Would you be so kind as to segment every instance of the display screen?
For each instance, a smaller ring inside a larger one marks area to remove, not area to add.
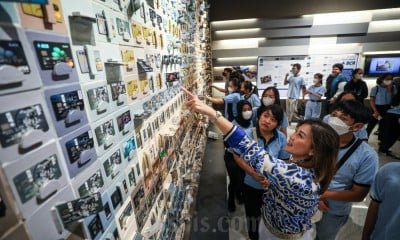
[[[11,65],[15,67],[24,74],[29,74],[30,72],[30,68],[27,62],[24,51],[20,42],[18,41],[0,40],[0,66],[5,65]]]
[[[125,94],[126,94],[125,84],[122,82],[118,82],[116,83],[112,83],[110,84],[111,88],[112,99],[113,101],[117,101],[119,96]]]
[[[50,181],[51,180],[59,179],[61,176],[61,172],[60,167],[57,160],[57,156],[55,154],[50,156],[46,159],[25,170],[17,175],[13,178],[13,182],[17,190],[19,196],[22,203],[24,203],[28,201],[39,194],[41,186]]]
[[[124,158],[127,158],[129,156],[130,152],[135,150],[136,149],[135,142],[133,138],[131,138],[125,143],[124,148],[124,150],[123,155],[124,153]]]
[[[80,155],[82,151],[91,149],[94,147],[94,143],[92,134],[90,130],[89,131],[82,134],[73,139],[70,140],[65,143],[70,163],[72,164],[80,159]]]
[[[177,72],[173,72],[171,73],[166,73],[166,80],[167,82],[171,82],[178,81],[179,79],[179,73]]]
[[[46,132],[49,128],[43,112],[41,104],[37,104],[31,106],[19,109],[6,112],[0,113],[0,141],[3,148],[11,146],[19,143],[22,135],[32,129],[39,130]]]
[[[112,120],[109,120],[97,127],[95,129],[96,138],[99,146],[103,145],[105,143],[105,139],[108,137],[116,135],[115,134],[115,132],[113,122]]]
[[[70,110],[74,110],[83,111],[84,109],[84,103],[81,90],[76,90],[78,91],[73,91],[59,94],[50,96],[50,99],[55,115],[57,121],[60,121],[65,119],[70,111]]]
[[[103,226],[102,226],[100,218],[98,214],[96,214],[96,216],[92,219],[88,225],[88,229],[91,237],[91,239],[95,239],[96,236],[100,233],[104,232]]]
[[[119,132],[123,131],[124,129],[125,124],[129,124],[131,121],[131,117],[130,112],[129,110],[125,112],[117,117],[117,121],[118,127]]]
[[[63,223],[66,224],[71,223],[97,213],[103,210],[103,206],[101,198],[100,193],[98,193],[70,201],[56,206],[56,208]]]
[[[400,55],[398,56],[379,56],[375,55],[377,56],[366,56],[365,59],[365,74],[368,76],[378,76],[383,74],[388,73],[396,75],[400,74]]]
[[[100,190],[104,185],[104,183],[100,169],[91,176],[78,188],[79,196],[81,197],[96,193],[100,191]]]
[[[111,200],[114,210],[122,201],[122,197],[120,188],[117,186],[115,191],[111,194]]]
[[[119,166],[122,162],[120,150],[118,150],[112,154],[105,162],[104,160],[103,166],[107,177],[110,177],[110,175],[113,180],[117,174],[118,175],[119,172],[116,169],[118,164]]]
[[[41,41],[34,41],[34,45],[39,61],[42,70],[53,70],[55,65],[60,62],[64,62],[74,68],[74,64],[70,47],[71,46],[67,43],[45,42]]]
[[[97,109],[98,104],[102,101],[109,102],[109,98],[107,88],[106,86],[99,86],[101,87],[94,88],[87,91],[88,98],[91,111]]]

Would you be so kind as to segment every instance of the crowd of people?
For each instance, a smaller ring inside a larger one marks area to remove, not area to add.
[[[232,212],[236,210],[235,202],[244,204],[249,239],[311,239],[312,220],[318,212],[321,216],[315,224],[316,240],[334,240],[339,231],[349,219],[352,203],[363,201],[369,192],[372,200],[368,211],[362,239],[395,239],[400,225],[400,214],[396,205],[399,200],[400,183],[399,179],[400,163],[391,163],[392,167],[385,166],[379,171],[379,155],[368,143],[368,139],[376,124],[378,124],[379,151],[395,159],[400,159],[389,150],[400,137],[400,94],[391,74],[385,74],[379,77],[370,92],[370,107],[366,107],[368,92],[367,84],[362,80],[363,70],[359,68],[353,70],[351,80],[342,75],[343,65],[339,63],[332,66],[332,72],[323,84],[323,75],[319,73],[314,74],[313,84],[307,87],[301,73],[301,64],[295,63],[283,80],[283,84],[288,86],[288,98],[286,102],[286,113],[282,107],[278,89],[274,87],[266,87],[259,98],[257,88],[234,69],[225,68],[222,75],[226,78],[225,88],[213,87],[226,94],[224,98],[205,97],[214,104],[224,104],[225,111],[223,115],[201,101],[185,89],[189,99],[186,105],[189,110],[207,115],[225,136],[225,151],[224,158],[230,181],[228,188],[228,210]],[[304,119],[300,120],[296,113],[299,103],[305,104]],[[298,122],[294,133],[287,137],[287,129],[294,120]],[[393,198],[388,192],[395,188]],[[325,112],[322,111],[323,102],[326,102]]]

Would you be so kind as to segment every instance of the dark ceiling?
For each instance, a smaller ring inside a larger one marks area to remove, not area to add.
[[[256,18],[281,18],[296,17],[307,14],[336,12],[366,10],[392,8],[396,8],[400,7],[400,3],[399,0],[272,0],[208,0],[211,6],[210,11],[210,20],[215,21],[241,19]]]

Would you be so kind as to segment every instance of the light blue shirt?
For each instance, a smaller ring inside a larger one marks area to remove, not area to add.
[[[308,91],[312,92],[321,96],[323,96],[325,93],[326,88],[325,87],[321,85],[322,86],[320,86],[313,85],[308,88]],[[311,94],[308,94],[309,99],[312,100],[320,100],[322,99],[318,98],[315,96]]]
[[[230,107],[232,108],[233,118],[237,116],[237,102],[241,101],[240,100],[240,95],[238,92],[234,92],[228,95],[223,98],[224,99],[225,107],[225,117],[228,118],[228,110]]]
[[[369,139],[368,136],[365,126],[364,127],[354,132],[354,136],[362,140],[367,140]],[[328,124],[330,115],[328,114],[329,115],[325,115],[322,120],[323,122]]]
[[[379,84],[371,89],[370,96],[375,98],[375,104],[378,105],[390,105],[392,101],[393,96],[397,93],[397,89],[395,85],[393,85],[393,91],[394,95],[390,92],[385,87],[381,87]]]
[[[353,186],[353,184],[370,187],[373,182],[378,169],[378,156],[375,150],[370,147],[366,142],[362,142],[337,172],[334,176],[329,186],[328,191],[335,191],[350,190]],[[333,200],[328,200],[329,212],[331,214],[341,216],[349,215],[352,207],[352,202],[337,201]],[[340,149],[337,162],[348,151],[355,142],[354,140],[350,145]]]
[[[265,151],[269,153],[272,157],[280,159],[285,160],[290,158],[290,156],[284,149],[284,148],[287,143],[286,136],[281,132],[277,130],[274,130],[274,135],[272,139],[266,144],[264,139],[259,136],[258,137],[258,144],[259,146],[263,146]],[[264,188],[257,180],[247,173],[244,179],[244,183],[247,185],[257,189],[264,189]],[[250,131],[246,131],[246,134],[252,139],[254,139],[253,133],[250,129]]]
[[[259,97],[255,94],[253,93],[248,97],[250,98],[246,98],[245,95],[243,95],[241,96],[241,100],[245,100],[249,102],[250,102],[251,105],[253,109],[256,108],[260,107],[261,106],[261,102]]]
[[[300,97],[300,91],[302,86],[305,85],[304,82],[304,78],[301,76],[290,76],[288,80],[289,82],[288,92],[287,94],[288,98],[299,99]]]
[[[372,234],[372,239],[382,239],[386,240],[393,239],[398,239],[400,235],[400,213],[399,209],[400,193],[400,162],[392,162],[386,164],[379,170],[377,174],[374,182],[371,187],[370,194],[371,198],[380,203],[379,208],[378,215],[374,230]]]

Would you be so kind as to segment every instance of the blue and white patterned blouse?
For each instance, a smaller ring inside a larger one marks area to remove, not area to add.
[[[225,142],[229,146],[249,164],[255,171],[260,173],[268,179],[269,185],[263,196],[263,215],[268,224],[282,233],[295,234],[311,229],[311,218],[317,210],[318,206],[320,185],[314,182],[315,176],[314,170],[303,168],[293,163],[286,163],[285,161],[271,157],[263,148],[258,146],[256,142],[249,138],[243,130],[234,126],[225,138]]]

